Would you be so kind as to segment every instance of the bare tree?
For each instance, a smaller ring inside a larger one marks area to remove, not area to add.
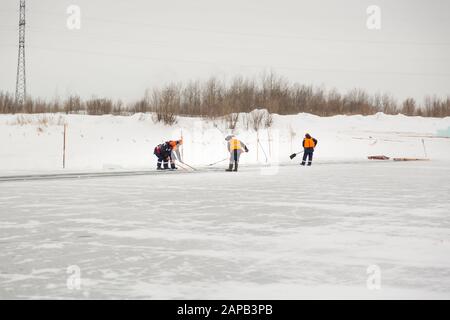
[[[395,99],[389,94],[385,94],[381,97],[382,111],[386,114],[394,114],[398,113],[397,106]]]
[[[416,114],[416,103],[414,99],[412,98],[408,98],[403,101],[402,106],[401,113],[405,115],[412,116]]]

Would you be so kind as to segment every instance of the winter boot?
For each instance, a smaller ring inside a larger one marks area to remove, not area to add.
[[[233,169],[233,165],[231,162],[229,165],[229,168],[224,171],[226,171],[231,172]]]
[[[310,160],[307,165],[307,166],[311,166],[312,162]]]
[[[235,162],[235,167],[233,171],[237,172],[238,170],[238,162]]]
[[[157,170],[162,170],[161,165],[161,163],[157,163]]]
[[[302,161],[301,165],[304,166],[305,166],[305,161]]]
[[[167,169],[169,169],[168,163],[164,163],[164,167],[165,171]]]
[[[177,169],[175,165],[175,163],[171,163],[171,169],[175,170],[176,169]]]

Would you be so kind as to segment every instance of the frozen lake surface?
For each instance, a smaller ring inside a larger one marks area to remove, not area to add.
[[[279,167],[277,172],[242,167],[239,173],[213,172],[136,176],[14,182],[0,182],[0,298],[76,298],[201,299],[224,298],[285,299],[308,298],[443,298],[450,299],[450,161],[400,162],[318,163],[309,168],[294,166]],[[380,289],[369,290],[367,268],[375,264],[380,270]],[[81,276],[81,287],[73,286],[78,268]]]

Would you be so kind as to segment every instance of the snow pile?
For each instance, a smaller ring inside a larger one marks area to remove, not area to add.
[[[67,125],[66,150],[66,169],[81,170],[117,169],[154,168],[156,159],[152,152],[156,145],[167,140],[184,138],[183,153],[185,162],[197,166],[202,166],[225,159],[228,155],[224,138],[227,134],[234,133],[249,146],[250,152],[241,158],[242,164],[268,164],[288,162],[290,153],[301,151],[301,141],[307,131],[319,141],[315,154],[315,161],[363,160],[369,155],[381,154],[393,157],[428,157],[434,160],[450,160],[450,117],[440,118],[407,117],[402,115],[391,116],[379,113],[372,116],[346,116],[320,117],[309,114],[302,114],[286,116],[273,115],[273,125],[269,128],[262,128],[256,132],[249,123],[249,116],[241,113],[239,123],[234,131],[228,128],[226,119],[209,120],[197,118],[179,117],[176,124],[169,127],[162,124],[153,122],[151,114],[136,114],[132,116],[115,116],[109,115],[99,116],[55,114],[51,115],[0,115],[0,167],[2,172],[17,170],[58,170],[62,168],[64,123]]]

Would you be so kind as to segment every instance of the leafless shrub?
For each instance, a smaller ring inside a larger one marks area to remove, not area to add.
[[[69,96],[63,103],[63,107],[64,111],[66,114],[73,113],[79,113],[83,111],[84,111],[84,105],[82,101],[81,100],[80,96]]]
[[[181,94],[181,110],[180,115],[201,116],[203,112],[202,111],[202,92],[200,84],[198,81],[194,82],[190,81],[182,91]]]
[[[111,114],[113,109],[113,104],[112,100],[103,98],[103,99],[94,98],[87,101],[86,102],[86,110],[89,115],[98,115]]]
[[[42,115],[42,116],[38,118],[37,123],[42,126],[47,127],[48,127],[50,120],[48,116],[44,115]]]
[[[240,116],[241,121],[243,128],[248,131],[251,127],[251,118],[249,114],[247,113],[241,113]]]
[[[239,113],[230,113],[224,117],[227,124],[227,128],[233,130],[235,130],[237,126],[239,119]]]
[[[260,130],[263,125],[263,120],[265,116],[265,110],[261,110],[255,109],[250,114],[250,123],[253,130],[257,132]]]
[[[0,92],[0,113],[5,114],[15,113],[17,109],[17,108],[13,95],[6,93]]]
[[[397,114],[398,112],[397,105],[395,100],[392,96],[388,94],[384,94],[381,99],[381,104],[382,110],[380,110],[386,114]]]
[[[40,128],[44,128],[53,125],[61,125],[65,123],[65,119],[61,116],[60,115],[57,119],[51,114],[38,114],[34,115],[26,114],[18,114],[13,121],[8,124],[13,125],[21,125],[19,126],[28,125],[36,125],[40,127]]]
[[[376,111],[371,104],[370,97],[364,90],[360,89],[353,89],[346,94],[343,99],[342,103],[342,107],[341,111],[345,114],[361,114],[365,115],[372,114]],[[390,103],[389,96],[387,100],[382,100],[382,103]]]
[[[19,125],[21,126],[26,125],[31,123],[31,119],[28,117],[26,117],[22,114],[20,114],[15,117],[15,121],[14,121],[9,124],[14,125]]]
[[[112,114],[115,115],[121,115],[125,114],[126,110],[125,110],[123,102],[121,100],[117,100],[119,101],[114,102],[112,108]]]
[[[176,110],[180,110],[180,103],[181,105],[179,88],[176,86],[171,86],[161,90],[163,91],[154,90],[151,103],[150,102],[151,109],[155,114],[154,122],[162,122],[166,125],[172,125],[176,123],[177,119],[176,114]]]
[[[133,104],[131,108],[134,113],[145,113],[151,111],[150,104],[147,98],[144,98]]]
[[[271,127],[273,124],[273,117],[271,113],[267,112],[266,111],[264,118],[264,126],[266,129]]]
[[[450,96],[444,99],[440,99],[435,95],[433,96],[426,96],[424,100],[424,107],[421,113],[421,115],[428,117],[445,117],[450,115]]]
[[[328,94],[326,98],[326,108],[324,111],[324,116],[328,116],[338,114],[342,114],[344,111],[344,107],[343,100],[341,95],[336,89],[332,89]]]
[[[227,106],[223,104],[224,98],[224,85],[215,78],[213,77],[207,81],[203,87],[202,92],[203,99],[202,103],[201,112],[201,116],[205,116],[213,119],[219,116],[223,116],[223,110]]]
[[[401,113],[405,115],[412,116],[416,115],[416,103],[414,99],[412,98],[406,98],[402,104]]]

